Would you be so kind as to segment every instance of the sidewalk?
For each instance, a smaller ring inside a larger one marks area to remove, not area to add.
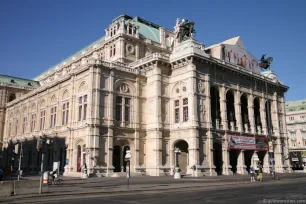
[[[166,191],[199,188],[203,188],[207,189],[212,188],[223,188],[229,186],[250,185],[250,180],[249,176],[236,176],[226,176],[204,177],[185,177],[181,179],[173,179],[173,177],[151,177],[147,176],[130,178],[130,184],[128,189],[126,178],[90,178],[82,180],[80,178],[70,177],[63,177],[64,180],[62,185],[58,186],[44,186],[42,195],[36,194],[19,195],[8,197],[1,197],[1,200],[6,201],[13,201],[22,199],[48,198],[59,196],[76,196],[94,194],[112,195],[120,193],[146,192],[148,191]],[[279,181],[273,181],[267,178],[262,182],[255,182],[259,184],[266,184],[278,182],[280,183],[285,182],[289,182],[293,180],[306,178],[306,174],[278,174],[281,180]],[[29,179],[38,181],[40,177],[30,177]]]

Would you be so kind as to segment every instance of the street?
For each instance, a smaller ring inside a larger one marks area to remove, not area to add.
[[[104,193],[98,192],[86,194],[79,194],[60,196],[56,196],[48,197],[48,195],[42,197],[18,199],[4,201],[4,203],[64,203],[73,204],[90,203],[90,204],[111,202],[110,203],[158,203],[231,203],[306,203],[306,197],[305,192],[306,188],[305,181],[306,181],[305,177],[298,177],[291,179],[285,179],[276,181],[268,180],[261,182],[250,183],[249,180],[237,181],[232,186],[223,181],[216,181],[216,183],[224,182],[224,185],[217,186],[210,183],[201,187],[197,186],[189,188],[178,188],[174,189],[170,188],[161,190],[151,188],[152,184],[144,187],[140,190],[134,192],[132,187],[130,191],[120,191],[108,193]],[[183,183],[189,180],[181,179],[182,183]],[[92,188],[99,189],[95,184]],[[194,180],[198,183],[200,180]]]

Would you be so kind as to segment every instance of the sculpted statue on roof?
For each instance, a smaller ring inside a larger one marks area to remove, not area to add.
[[[193,36],[196,32],[195,33],[194,26],[195,22],[191,21],[189,22],[188,20],[182,19],[182,21],[180,24],[180,20],[179,17],[176,21],[176,26],[174,27],[176,35],[176,39],[180,40],[178,41],[180,42],[184,41],[193,37]]]

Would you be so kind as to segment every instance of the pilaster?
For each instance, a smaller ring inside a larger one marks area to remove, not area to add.
[[[265,104],[265,98],[261,98],[260,103],[260,116],[261,120],[262,128],[263,133],[266,135],[268,134],[267,127],[266,111]]]
[[[251,131],[251,133],[255,134],[257,131],[255,125],[254,110],[254,98],[253,94],[250,94],[248,98],[248,112],[249,120]]]
[[[220,104],[221,120],[223,121],[221,121],[223,128],[223,130],[227,131],[228,129],[229,131],[228,124],[227,114],[226,99],[226,92],[224,84],[219,90],[221,91],[219,91],[220,97]]]
[[[243,128],[242,127],[241,107],[241,95],[240,88],[238,85],[238,90],[236,91],[234,99],[235,101],[235,113],[236,123],[237,123],[236,125],[238,129],[238,132],[242,132]]]
[[[225,133],[224,138],[224,140],[222,145],[222,149],[223,165],[223,169],[222,173],[225,175],[233,175],[233,172],[231,170],[232,166],[230,164],[230,151],[228,147],[228,133]]]

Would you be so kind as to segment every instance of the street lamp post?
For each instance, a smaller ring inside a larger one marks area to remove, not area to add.
[[[18,182],[20,180],[21,172],[21,163],[23,162],[21,162],[23,155],[23,148],[22,143],[21,141],[20,149],[19,158],[18,173]]]
[[[181,152],[179,148],[175,148],[175,151],[174,149],[176,163],[175,170],[174,179],[180,179],[181,177],[181,175],[179,165],[178,156],[180,152]]]

